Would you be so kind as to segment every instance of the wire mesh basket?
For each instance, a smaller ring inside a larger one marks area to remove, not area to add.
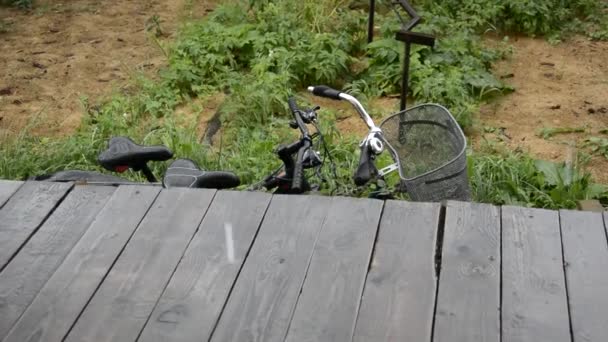
[[[471,196],[470,188],[467,173],[466,148],[466,139],[462,130],[454,118],[447,109],[439,105],[431,104],[423,104],[392,115],[384,120],[380,125],[389,150],[397,163],[402,186],[414,201],[436,202],[449,199],[469,201]]]

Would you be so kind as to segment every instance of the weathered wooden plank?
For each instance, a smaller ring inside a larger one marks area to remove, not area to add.
[[[0,209],[4,205],[13,194],[17,191],[20,186],[22,186],[23,182],[19,181],[0,180]]]
[[[160,187],[138,186],[120,186],[89,228],[48,281],[9,333],[4,342],[42,341],[46,342],[61,341],[67,333],[108,272],[146,213],[160,190]]]
[[[445,220],[441,267],[437,300],[433,341],[449,341],[460,342],[479,341],[500,341],[500,210],[492,205],[457,202],[448,202]]]
[[[307,276],[290,325],[286,341],[300,342],[307,341],[352,341],[360,302],[384,202],[376,200],[336,197],[332,201],[331,207],[315,247]]]
[[[12,326],[24,311],[73,247],[83,235],[100,210],[101,210],[116,189],[112,187],[76,186],[30,240],[0,274],[0,339],[6,335]]]
[[[360,301],[383,205],[383,202],[374,200],[334,197],[314,250],[307,276],[290,325],[286,341],[350,341],[353,335]]]
[[[384,208],[370,270],[367,276],[355,331],[354,341],[364,342],[371,341],[430,341],[431,337],[436,289],[435,264],[435,250],[440,214],[440,205],[399,201],[387,201]]]
[[[566,279],[570,312],[574,342],[585,341],[605,341],[608,337],[608,248],[602,215],[598,213],[569,211],[561,211],[560,216],[562,239],[566,269]]]
[[[570,341],[569,321],[563,264],[558,212],[546,210],[504,206],[502,210],[502,342],[531,341]]]
[[[249,250],[271,198],[269,194],[257,192],[232,192],[222,191],[217,194],[196,235],[190,245],[140,337],[138,341],[207,341],[217,321],[234,282]],[[233,249],[227,246],[225,224],[231,225]]]
[[[326,197],[308,196],[288,196],[274,195],[261,227],[212,336],[212,341],[259,341],[268,342],[284,340],[306,273],[317,237],[330,206],[331,199]]]
[[[215,190],[203,189],[174,188],[163,190],[131,239],[125,249],[67,337],[66,341],[135,341],[153,310],[156,304],[202,220],[215,194]]]
[[[15,254],[45,220],[67,193],[73,185],[69,183],[35,182],[26,182],[8,201],[0,211],[0,273]]]

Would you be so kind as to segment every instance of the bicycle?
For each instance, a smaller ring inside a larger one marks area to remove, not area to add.
[[[143,173],[149,183],[155,185],[161,185],[166,188],[177,187],[225,189],[240,186],[240,178],[232,172],[226,171],[209,171],[203,170],[191,159],[176,159],[169,166],[160,184],[148,166],[148,162],[155,161],[167,161],[173,157],[172,151],[162,145],[150,146],[140,145],[133,142],[129,137],[114,137],[109,140],[107,149],[100,153],[98,159],[99,164],[107,170],[122,173],[130,169]],[[94,171],[68,170],[56,172],[51,174],[32,177],[31,180],[63,182],[83,182],[89,184],[119,185],[124,184],[140,184],[123,178]]]
[[[450,112],[444,107],[434,104],[423,104],[393,114],[386,118],[377,127],[365,109],[355,97],[326,86],[312,86],[307,89],[316,96],[337,100],[345,100],[352,105],[369,128],[368,133],[360,144],[360,157],[358,166],[354,174],[354,183],[358,186],[364,186],[374,179],[385,184],[385,176],[398,170],[399,183],[392,192],[406,192],[413,201],[440,201],[448,199],[470,201],[471,195],[467,174],[466,151],[466,139],[462,130]],[[375,160],[387,148],[394,163],[378,170],[375,164]],[[385,198],[389,197],[385,191],[378,191],[378,197]]]

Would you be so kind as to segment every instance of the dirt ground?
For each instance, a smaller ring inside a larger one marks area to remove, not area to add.
[[[48,135],[68,134],[79,126],[83,110],[82,100],[87,99],[91,103],[125,85],[136,71],[143,71],[151,74],[166,62],[163,52],[153,38],[159,25],[162,32],[157,39],[161,42],[172,37],[181,22],[186,18],[204,16],[213,5],[213,0],[147,0],[113,1],[81,0],[60,1],[36,1],[35,8],[28,12],[4,7],[0,8],[0,131],[18,132],[35,120],[45,124],[36,129],[36,133]]]
[[[583,149],[584,140],[592,136],[602,136],[601,130],[608,128],[608,42],[595,42],[579,37],[552,47],[543,39],[518,38],[511,41],[514,48],[513,56],[497,65],[494,72],[507,83],[515,87],[516,91],[483,107],[479,116],[480,125],[473,137],[474,146],[478,147],[485,141],[501,141],[513,150],[517,149],[529,152],[540,159],[559,161],[563,161],[571,157],[577,149]],[[608,184],[608,160],[602,156],[594,156],[588,167],[596,181]],[[541,137],[540,131],[544,128],[584,129],[583,133],[557,134],[550,138]]]

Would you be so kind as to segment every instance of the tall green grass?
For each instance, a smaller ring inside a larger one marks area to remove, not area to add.
[[[569,165],[565,163],[556,163],[539,160],[535,160],[528,156],[520,154],[508,153],[504,155],[474,155],[469,158],[469,175],[475,199],[481,202],[499,204],[507,204],[556,209],[561,208],[576,208],[577,201],[588,199],[598,199],[605,201],[608,194],[606,186],[593,183],[589,174],[584,172],[579,164]]]

